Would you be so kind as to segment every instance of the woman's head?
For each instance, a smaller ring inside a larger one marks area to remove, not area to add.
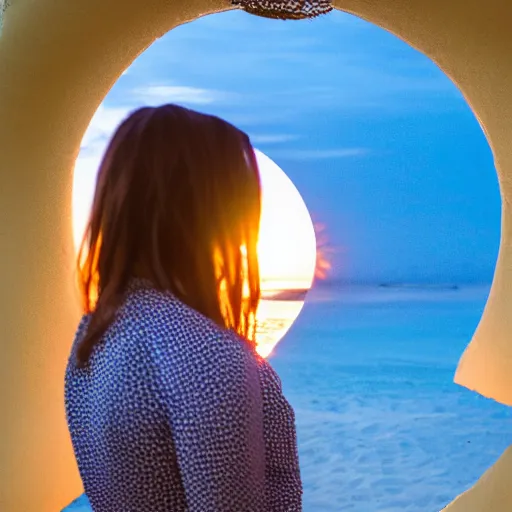
[[[90,219],[78,258],[79,278],[85,313],[93,313],[87,334],[78,348],[78,361],[85,364],[93,348],[113,320],[117,309],[121,305],[129,279],[139,276],[149,279],[158,289],[171,291],[184,302],[225,328],[232,329],[250,341],[254,341],[255,315],[260,296],[258,264],[256,250],[259,229],[261,187],[255,154],[247,135],[223,120],[174,105],[140,108],[122,122],[111,139],[100,166]]]

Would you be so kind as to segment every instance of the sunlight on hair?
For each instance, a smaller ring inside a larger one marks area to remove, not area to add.
[[[258,250],[260,269],[262,297],[257,314],[257,335],[258,351],[261,356],[268,357],[272,352],[279,341],[290,328],[298,316],[304,304],[305,296],[314,279],[317,260],[317,249],[315,231],[308,209],[296,187],[280,167],[260,151],[255,150],[260,171],[262,186],[262,209]],[[73,230],[75,245],[78,251],[92,204],[97,171],[101,158],[101,153],[94,157],[87,155],[79,155],[75,168],[73,195]],[[245,247],[240,247],[243,254]]]

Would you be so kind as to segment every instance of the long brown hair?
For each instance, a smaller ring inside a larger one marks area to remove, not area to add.
[[[256,158],[248,136],[224,120],[169,104],[158,107],[144,107],[133,112],[120,124],[110,142],[100,165],[91,215],[77,259],[79,282],[85,314],[92,314],[87,332],[77,349],[77,361],[80,366],[86,364],[93,349],[115,318],[116,313],[123,301],[131,277],[146,277],[157,289],[170,291],[181,300],[224,328],[233,330],[250,343],[255,344],[255,316],[260,297],[260,286],[257,250],[261,202],[261,186]]]

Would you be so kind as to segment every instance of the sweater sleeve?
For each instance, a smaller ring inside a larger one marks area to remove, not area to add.
[[[294,411],[283,394],[281,380],[269,363],[261,358],[259,368],[263,392],[266,465],[266,477],[268,497],[268,510],[272,512],[302,512],[302,497],[303,491],[300,471]]]
[[[212,328],[198,329],[196,334],[189,333],[182,346],[174,342],[169,345],[164,342],[158,349],[158,370],[162,400],[169,420],[189,512],[267,512],[265,490],[265,450],[263,434],[263,408],[257,361],[254,353],[235,336]]]

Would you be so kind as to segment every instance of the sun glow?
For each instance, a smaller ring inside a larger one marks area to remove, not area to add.
[[[262,185],[262,209],[258,250],[261,277],[263,290],[276,289],[276,285],[282,289],[308,289],[313,281],[316,264],[316,239],[314,226],[308,210],[299,192],[290,179],[278,165],[260,151],[256,150]]]
[[[326,278],[332,267],[331,264],[331,259],[333,251],[329,243],[326,232],[326,225],[319,223],[315,223],[314,225],[316,236],[316,242],[317,248],[316,261],[315,278],[322,280]]]
[[[258,352],[264,357],[269,356],[279,341],[290,328],[298,316],[304,304],[304,294],[294,301],[292,296],[285,297],[291,290],[309,290],[315,276],[317,255],[315,230],[307,207],[299,192],[290,179],[279,166],[261,152],[256,150],[262,185],[262,209],[258,252],[263,298],[257,313],[258,331]],[[279,292],[281,299],[284,294],[285,300],[273,300]]]
[[[290,328],[302,309],[306,291],[310,288],[317,270],[317,246],[314,226],[307,208],[300,194],[288,176],[269,158],[261,152],[256,150],[262,185],[262,207],[258,253],[260,266],[261,286],[263,298],[257,313],[257,329],[258,351],[263,357],[269,356],[279,341]],[[75,168],[73,192],[73,232],[76,249],[80,245],[92,203],[97,171],[101,157],[101,152],[96,155],[79,155]],[[287,293],[293,294],[287,298]]]

